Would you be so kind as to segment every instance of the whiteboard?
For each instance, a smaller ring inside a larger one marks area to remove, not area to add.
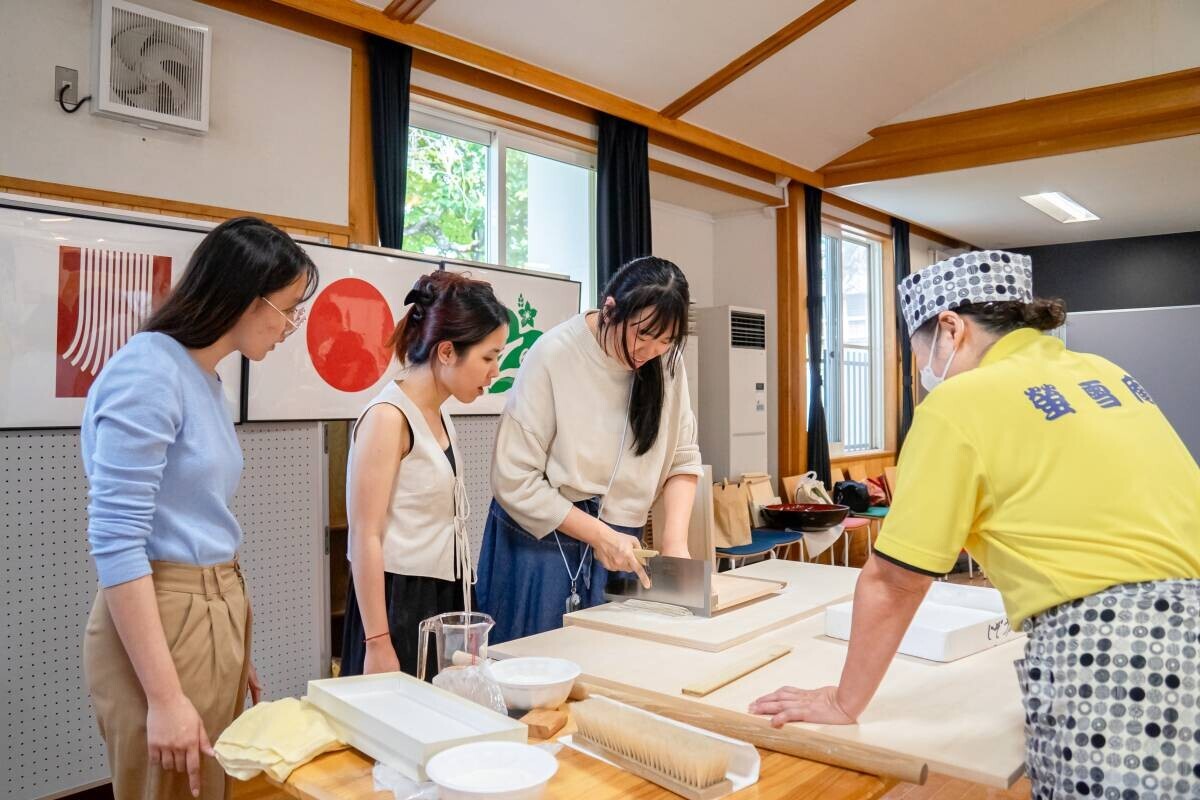
[[[1200,305],[1174,307],[1078,312],[1068,314],[1065,333],[1066,346],[1075,351],[1097,354],[1123,367],[1146,388],[1196,459],[1200,462],[1200,414],[1196,408],[1200,385],[1200,359],[1196,356],[1200,342]]]

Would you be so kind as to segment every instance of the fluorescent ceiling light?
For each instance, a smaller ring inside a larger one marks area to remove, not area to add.
[[[1048,192],[1020,197],[1021,199],[1035,208],[1062,223],[1072,223],[1099,220],[1099,217],[1061,192]]]

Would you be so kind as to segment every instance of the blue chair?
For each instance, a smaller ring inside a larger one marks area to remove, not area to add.
[[[743,560],[752,556],[767,555],[774,558],[776,549],[780,547],[785,547],[800,541],[802,537],[801,533],[788,530],[757,528],[751,530],[751,542],[747,544],[729,548],[716,548],[716,554],[719,559],[728,559],[732,568],[737,560]]]

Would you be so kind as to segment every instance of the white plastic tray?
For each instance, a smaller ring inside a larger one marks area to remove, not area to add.
[[[983,651],[1019,636],[1010,626],[999,592],[994,589],[935,582],[922,603],[899,646],[899,653],[938,662],[949,662]],[[850,639],[852,603],[842,603],[827,607],[825,614],[825,635],[843,640]]]
[[[371,757],[390,766],[419,781],[426,780],[424,765],[436,753],[461,744],[489,740],[527,743],[528,733],[527,725],[402,673],[382,674],[309,681],[307,700],[326,714],[340,739]]]

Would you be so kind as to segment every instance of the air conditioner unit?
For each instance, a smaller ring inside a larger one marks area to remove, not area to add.
[[[153,128],[164,128],[192,134],[202,134],[208,132],[211,53],[211,29],[207,26],[122,0],[94,0],[94,51],[92,105],[93,113]]]
[[[712,465],[713,478],[718,481],[724,478],[736,479],[746,472],[768,472],[768,441],[766,315],[762,310],[729,306],[696,309],[696,320],[699,344],[701,412],[699,442],[704,462]]]

